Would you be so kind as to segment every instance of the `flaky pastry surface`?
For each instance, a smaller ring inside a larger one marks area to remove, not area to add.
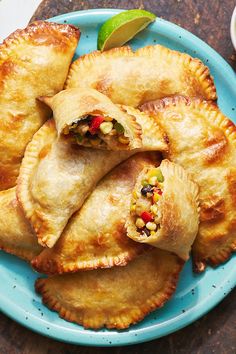
[[[209,100],[214,100],[217,98],[214,84],[208,68],[198,59],[193,58],[186,54],[175,51],[159,45],[143,47],[134,52],[128,47],[115,48],[104,52],[95,51],[79,58],[71,66],[65,87],[70,88],[83,86],[93,88],[105,94],[115,103],[136,107],[148,101],[173,95],[179,94],[189,96],[197,96]]]
[[[74,146],[69,143],[64,138],[57,139],[57,134],[54,121],[52,120],[45,123],[43,127],[35,134],[32,140],[28,145],[22,163],[18,180],[17,192],[18,198],[24,210],[26,216],[36,233],[40,244],[44,246],[52,247],[60,236],[63,230],[72,214],[80,208],[85,200],[92,191],[99,180],[115,166],[135,153],[135,149],[131,152],[125,151],[108,151]]]
[[[48,274],[54,274],[70,272],[74,272],[80,269],[108,268],[117,265],[126,265],[128,262],[147,249],[144,245],[138,244],[129,239],[126,234],[125,223],[129,212],[129,208],[132,190],[137,176],[146,164],[154,163],[158,164],[159,162],[155,153],[138,153],[112,170],[97,186],[82,207],[72,218],[56,244],[53,248],[44,250],[41,254],[32,261],[32,265],[37,271]]]
[[[26,219],[25,220],[24,214],[20,207],[16,197],[15,187],[0,192],[0,249],[13,254],[19,257],[29,261],[38,254],[42,251],[42,247],[38,245],[37,238]]]
[[[0,132],[0,191],[15,186],[21,161],[27,144],[35,133],[50,115],[50,111],[41,103],[37,101],[37,96],[48,95],[53,95],[62,89],[67,76],[70,63],[77,45],[80,34],[79,30],[70,25],[63,25],[41,21],[33,23],[23,30],[18,30],[9,36],[0,46],[0,105],[1,109]]]
[[[198,271],[203,271],[208,263],[213,265],[217,265],[225,261],[229,258],[232,251],[236,250],[236,170],[235,166],[236,156],[236,129],[234,123],[224,116],[215,104],[197,99],[191,99],[178,96],[176,97],[163,99],[142,106],[142,109],[155,116],[158,122],[166,132],[169,138],[169,151],[166,155],[169,159],[183,166],[192,176],[195,182],[197,182],[200,188],[199,198],[200,202],[200,220],[199,231],[193,246],[193,253],[195,268]]]
[[[97,329],[102,327],[123,329],[141,320],[149,313],[162,306],[171,296],[175,290],[179,274],[182,268],[183,262],[177,256],[165,251],[155,249],[142,255],[134,260],[124,267],[115,267],[108,269],[103,269],[88,271],[80,271],[74,274],[59,275],[44,279],[37,280],[36,285],[36,289],[42,296],[43,302],[51,309],[57,311],[62,318],[82,325],[86,328],[90,328]]]

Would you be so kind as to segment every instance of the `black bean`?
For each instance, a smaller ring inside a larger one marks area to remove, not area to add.
[[[150,230],[145,227],[144,226],[143,231],[146,235],[146,236],[150,236],[151,234]]]
[[[144,196],[148,195],[147,194],[147,193],[151,193],[152,195],[153,191],[153,186],[149,184],[148,185],[143,187],[141,190],[141,194]]]

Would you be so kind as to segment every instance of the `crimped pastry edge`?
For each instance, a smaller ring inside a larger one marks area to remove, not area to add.
[[[138,309],[133,310],[129,315],[115,316],[111,317],[110,322],[103,326],[110,329],[115,328],[120,330],[128,328],[131,325],[141,321],[144,317],[158,308],[162,307],[165,303],[173,294],[176,288],[180,273],[184,264],[184,262],[178,258],[178,268],[169,278],[164,292],[161,297],[157,297],[154,295],[144,304]],[[73,322],[83,326],[86,328],[97,329],[104,327],[98,323],[95,318],[85,319],[84,317],[81,322],[77,319],[76,312],[69,309],[65,307],[61,304],[55,300],[54,296],[50,293],[50,289],[47,285],[47,279],[43,278],[38,278],[35,283],[35,290],[42,296],[42,300],[44,304],[52,310],[58,312],[60,317],[70,322]]]
[[[225,134],[232,143],[236,146],[236,128],[235,124],[222,113],[219,109],[215,102],[203,100],[199,98],[191,98],[180,95],[175,96],[148,102],[144,104],[139,107],[141,111],[147,112],[153,114],[166,108],[180,104],[188,106],[199,107],[202,109],[206,108],[214,114],[209,114],[208,118],[213,124],[217,124],[222,130],[223,128]],[[236,252],[236,239],[232,244],[222,249],[220,249],[218,253],[213,256],[206,257],[202,258],[197,256],[193,253],[193,268],[196,273],[204,272],[208,264],[215,267],[224,262],[228,260],[233,252]]]
[[[35,133],[31,141],[26,148],[25,155],[22,161],[20,172],[17,182],[16,194],[18,202],[23,210],[26,217],[29,221],[38,238],[38,242],[43,246],[47,245],[47,244],[50,239],[51,234],[44,236],[45,229],[49,229],[47,230],[50,231],[49,227],[42,213],[38,213],[34,210],[33,205],[34,204],[30,194],[30,179],[32,168],[37,163],[38,159],[38,155],[40,151],[39,146],[43,145],[44,147],[46,142],[45,139],[47,139],[50,132],[55,131],[55,137],[56,135],[55,123],[54,120],[50,119]],[[41,224],[37,225],[38,218],[40,218],[40,223]],[[41,225],[43,225],[44,231],[41,230]]]

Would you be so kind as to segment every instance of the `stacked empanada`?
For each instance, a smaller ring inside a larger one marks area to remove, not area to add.
[[[106,52],[94,52],[79,58],[69,67],[81,33],[74,26],[43,22],[33,23],[22,31],[15,32],[0,46],[0,104],[2,115],[0,126],[0,248],[30,262],[34,269],[50,276],[36,281],[36,289],[42,296],[44,303],[68,320],[95,329],[103,327],[123,329],[143,319],[146,314],[162,306],[175,291],[180,272],[192,249],[195,270],[203,271],[207,264],[217,265],[228,259],[232,251],[236,249],[236,171],[234,167],[236,146],[236,127],[220,111],[213,101],[217,98],[214,83],[207,67],[199,60],[159,45],[142,48],[134,52],[128,47],[117,48]]]

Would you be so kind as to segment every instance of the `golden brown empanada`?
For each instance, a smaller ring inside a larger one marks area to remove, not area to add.
[[[21,258],[25,259],[29,261],[34,257],[39,254],[42,249],[42,247],[38,245],[37,238],[34,234],[29,224],[25,218],[23,212],[20,207],[16,198],[15,187],[7,190],[0,192],[0,208],[1,212],[0,217],[0,249],[13,254]]]
[[[142,141],[141,137],[142,131],[141,127],[136,121],[133,115],[129,115],[117,106],[107,97],[94,89],[86,88],[75,88],[62,91],[52,97],[42,97],[41,99],[53,110],[53,114],[56,124],[58,135],[63,135],[67,137],[75,144],[91,147],[115,150],[129,150],[142,147]]]
[[[215,104],[197,99],[193,99],[177,96],[156,101],[142,106],[143,110],[147,111],[154,116],[167,132],[170,142],[170,147],[169,151],[166,155],[169,159],[181,165],[189,172],[200,187],[200,221],[199,232],[193,246],[193,253],[195,268],[196,271],[203,271],[208,263],[212,265],[217,265],[227,260],[232,252],[236,250],[236,169],[235,165],[236,157],[236,129],[234,124],[220,112],[219,108]]]
[[[0,107],[1,111],[0,132],[0,190],[6,189],[15,185],[24,151],[27,144],[31,139],[33,135],[45,121],[49,117],[50,113],[42,103],[37,101],[36,98],[43,95],[53,95],[62,89],[67,76],[69,66],[78,42],[80,31],[72,25],[63,25],[47,22],[39,21],[33,23],[23,30],[18,30],[9,36],[0,46]]]
[[[88,271],[80,271],[74,274],[60,275],[55,276],[45,279],[38,279],[36,283],[36,289],[42,296],[43,302],[51,309],[57,311],[62,318],[82,325],[87,328],[92,328],[97,329],[102,327],[123,329],[141,320],[149,313],[162,306],[171,296],[175,290],[179,274],[182,268],[183,262],[176,256],[168,252],[157,249],[155,249],[142,255],[124,267],[114,267],[110,269],[103,269]]]
[[[54,121],[52,120],[45,123],[43,127],[35,134],[32,140],[28,145],[22,163],[18,180],[17,193],[18,197],[27,217],[34,229],[38,237],[39,243],[44,246],[52,247],[58,239],[72,214],[80,208],[87,197],[92,191],[99,180],[115,166],[135,153],[135,149],[131,152],[125,151],[119,151],[98,150],[76,146],[72,146],[69,142],[62,138],[56,139],[57,135]]]
[[[58,140],[54,122],[52,120],[39,130],[27,147],[22,164],[18,181],[17,194],[27,217],[30,221],[39,239],[40,244],[52,247],[61,234],[71,215],[80,208],[87,197],[92,191],[99,180],[115,166],[138,151],[137,149],[129,151],[115,151],[93,149],[81,147],[71,144],[71,141],[61,135]],[[144,150],[149,149],[150,145],[154,150],[167,150],[167,141],[158,125],[149,122],[143,132],[142,142]],[[148,130],[149,126],[153,126],[153,131]],[[137,110],[137,114],[142,117],[141,113]]]
[[[145,102],[156,99],[176,94],[180,94],[188,96],[198,96],[208,100],[213,100],[217,99],[216,90],[208,69],[199,59],[193,58],[186,54],[171,50],[160,45],[143,47],[134,52],[128,47],[115,48],[104,52],[95,51],[79,58],[72,64],[66,84],[66,88],[71,88],[84,86],[93,88],[103,93],[107,96],[115,103],[136,107]]]
[[[134,242],[127,237],[124,225],[129,212],[129,208],[132,190],[134,186],[136,178],[145,165],[150,164],[159,164],[156,153],[138,153],[112,170],[97,186],[82,207],[72,218],[54,247],[50,249],[44,249],[42,253],[32,261],[33,267],[40,272],[48,274],[55,274],[69,272],[74,272],[80,269],[89,269],[111,267],[114,265],[125,265],[129,261],[145,250],[145,246]]]
[[[160,167],[156,168],[154,163],[144,169],[138,177],[134,190],[131,203],[130,214],[126,223],[127,231],[128,236],[135,241],[152,245],[158,248],[172,252],[181,258],[186,261],[189,257],[190,250],[198,231],[199,218],[198,211],[198,185],[192,181],[187,173],[182,167],[167,160],[162,160]]]

